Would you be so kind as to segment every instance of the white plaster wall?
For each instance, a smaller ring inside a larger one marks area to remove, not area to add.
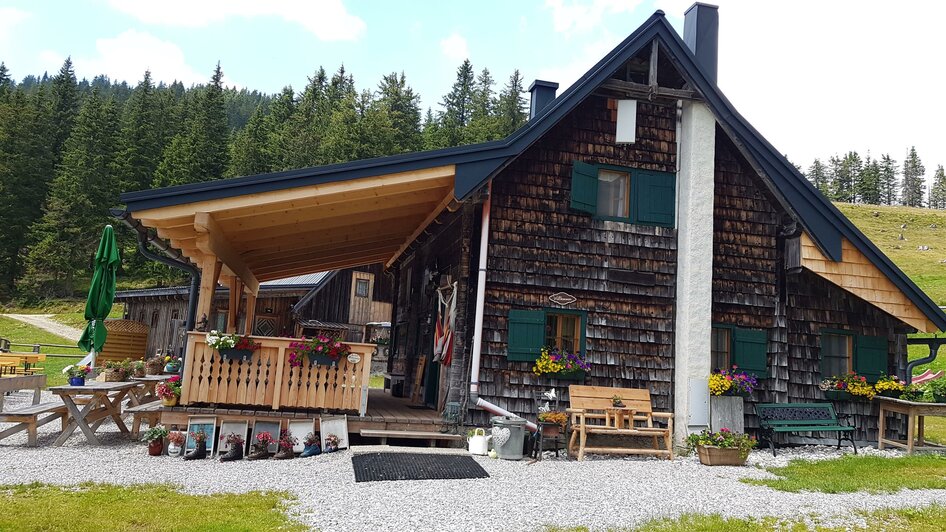
[[[679,136],[679,168],[677,178],[677,215],[678,243],[675,336],[675,405],[675,436],[678,444],[688,433],[706,428],[709,423],[707,379],[711,369],[711,359],[713,231],[715,129],[715,119],[705,104],[694,102],[683,102]]]

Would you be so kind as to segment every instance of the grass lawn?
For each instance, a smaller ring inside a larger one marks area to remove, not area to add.
[[[97,484],[87,484],[67,488],[37,484],[0,487],[0,530],[34,531],[47,530],[146,531],[185,530],[218,531],[305,530],[289,520],[282,511],[285,497],[278,493],[192,495],[184,494],[169,486],[152,485],[125,487]]]
[[[818,491],[828,493],[837,493],[866,491],[876,493],[897,491],[901,489],[946,489],[946,456],[925,454],[896,458],[888,458],[873,456],[846,456],[836,459],[816,461],[796,460],[784,467],[766,469],[781,478],[772,480],[766,479],[744,479],[745,483],[767,486],[774,489],[791,492],[806,491]]]
[[[369,388],[373,388],[384,389],[384,375],[371,375],[369,382]]]
[[[946,418],[940,417],[932,417],[926,416],[924,422],[924,436],[925,440],[944,445],[946,445]]]
[[[60,336],[54,335],[36,327],[5,317],[0,317],[0,337],[6,338],[16,343],[33,343],[74,345],[74,342]],[[47,386],[66,384],[67,380],[61,371],[66,366],[78,362],[84,355],[77,349],[55,348],[43,347],[40,352],[45,353],[75,354],[77,356],[63,357],[47,357],[46,361],[39,364],[45,369],[47,377]],[[22,346],[14,346],[13,351],[30,351],[30,349]]]

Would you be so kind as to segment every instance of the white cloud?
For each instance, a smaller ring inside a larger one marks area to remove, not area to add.
[[[8,51],[7,46],[12,42],[12,38],[18,26],[30,18],[31,13],[12,7],[2,7],[0,10],[0,53],[6,56]]]
[[[199,71],[187,64],[183,51],[174,43],[162,40],[150,34],[131,29],[111,38],[101,38],[96,40],[96,55],[92,57],[73,57],[74,66],[78,78],[91,78],[100,74],[106,75],[114,81],[125,81],[133,85],[142,79],[145,70],[151,70],[153,79],[169,83],[176,80],[188,85],[207,82],[211,75],[213,65],[207,65],[206,71]],[[56,52],[47,50],[39,54],[41,63],[51,72],[57,71],[65,58]]]
[[[560,85],[558,92],[560,94],[591,68],[597,62],[619,44],[623,37],[610,34],[604,30],[601,37],[581,47],[581,51],[571,59],[539,70],[537,79],[556,82]]]
[[[366,24],[362,19],[349,13],[341,0],[267,0],[164,0],[160,2],[133,0],[109,0],[112,7],[149,24],[197,28],[220,22],[230,17],[252,18],[270,16],[279,17],[288,22],[299,24],[321,40],[328,41],[356,40],[365,32]]]
[[[463,36],[455,32],[446,38],[440,41],[440,47],[444,56],[455,62],[460,62],[470,57],[467,41]]]
[[[641,0],[593,0],[589,1],[569,0],[546,0],[545,6],[552,11],[553,27],[556,32],[569,34],[601,28],[606,16],[635,11]]]

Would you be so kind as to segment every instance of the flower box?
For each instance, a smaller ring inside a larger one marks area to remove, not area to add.
[[[308,353],[308,358],[311,365],[332,365],[337,363],[337,359],[334,359],[326,355],[317,355],[312,353]]]
[[[715,446],[699,445],[697,447],[698,456],[702,465],[715,466],[721,465],[726,466],[744,466],[747,460],[748,454],[743,455],[743,451],[738,448],[724,448]]]
[[[579,381],[584,381],[587,375],[587,373],[583,370],[575,370],[571,371],[564,371],[547,375],[552,378],[560,380]]]
[[[855,399],[849,392],[842,390],[826,390],[823,392],[825,398],[832,401],[851,401]]]
[[[719,431],[724,428],[727,428],[734,432],[744,433],[744,400],[742,396],[732,395],[722,395],[720,396],[710,395],[710,426],[712,431]]]
[[[238,360],[247,361],[251,358],[254,351],[250,349],[222,348],[218,349],[218,351],[223,359],[224,360]]]

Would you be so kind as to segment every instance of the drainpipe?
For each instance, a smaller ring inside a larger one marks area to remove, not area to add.
[[[188,309],[185,327],[187,331],[193,331],[196,319],[197,296],[199,291],[200,277],[200,270],[188,262],[186,258],[178,251],[170,247],[163,241],[154,237],[140,222],[132,218],[127,211],[119,209],[109,209],[112,216],[120,220],[127,226],[137,232],[138,246],[139,251],[147,258],[187,272],[191,278],[188,305]],[[163,255],[156,254],[147,247],[149,243],[162,251]]]
[[[927,345],[930,349],[930,354],[929,356],[911,361],[907,364],[905,379],[907,385],[911,384],[913,376],[912,373],[914,367],[933,362],[937,357],[939,348],[946,343],[946,338],[935,338],[907,339],[907,345]]]
[[[487,186],[486,192],[487,196],[482,207],[479,259],[477,274],[477,285],[475,307],[474,330],[470,383],[470,400],[475,402],[475,406],[500,416],[520,417],[504,409],[479,397],[479,375],[481,359],[485,298],[486,276],[487,269],[491,197],[491,180]],[[526,428],[533,432],[537,431],[536,424],[526,420]]]

